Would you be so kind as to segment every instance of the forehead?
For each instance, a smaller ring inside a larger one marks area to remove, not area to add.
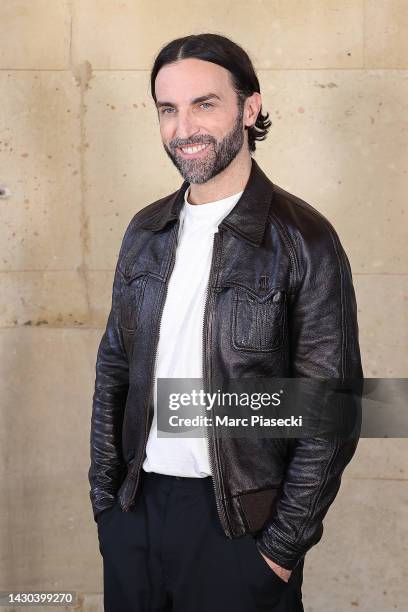
[[[229,71],[223,67],[208,61],[201,60],[194,58],[187,58],[171,64],[167,64],[160,69],[156,77],[155,84],[155,91],[157,100],[164,99],[169,100],[170,98],[176,100],[189,99],[196,96],[200,96],[204,92],[211,91],[218,94],[221,98],[230,95],[233,91],[232,84]]]

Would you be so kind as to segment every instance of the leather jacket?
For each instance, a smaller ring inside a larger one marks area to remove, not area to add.
[[[328,220],[309,204],[272,183],[253,158],[251,172],[243,193],[235,206],[221,222],[215,235],[203,325],[203,381],[209,386],[215,372],[229,378],[249,377],[363,378],[358,338],[357,310],[350,265],[336,232]],[[152,391],[161,318],[169,278],[174,264],[180,212],[189,183],[185,180],[179,190],[150,204],[135,214],[125,231],[114,275],[111,310],[98,350],[91,425],[91,464],[89,469],[90,495],[95,519],[118,500],[123,512],[131,509],[137,495],[140,473],[153,414]],[[208,441],[215,495],[221,524],[227,537],[234,538],[247,533],[255,534],[259,550],[283,567],[292,570],[323,535],[323,519],[339,489],[343,470],[354,454],[359,438],[342,439],[338,436],[282,439],[215,438],[209,430]],[[262,331],[249,320],[260,313],[268,323]]]

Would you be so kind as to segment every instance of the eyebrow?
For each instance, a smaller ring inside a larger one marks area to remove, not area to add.
[[[192,99],[190,103],[195,104],[211,99],[216,99],[221,100],[221,99],[217,94],[213,93],[208,93],[208,94]],[[157,101],[156,103],[156,107],[159,108],[163,106],[170,106],[175,107],[176,105],[175,106],[172,102],[162,101]]]

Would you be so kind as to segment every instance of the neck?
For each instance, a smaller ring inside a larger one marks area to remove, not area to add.
[[[205,183],[199,184],[191,183],[188,199],[191,204],[202,204],[226,198],[236,193],[243,191],[248,181],[251,170],[252,160],[248,150],[245,155],[240,152],[227,168]]]

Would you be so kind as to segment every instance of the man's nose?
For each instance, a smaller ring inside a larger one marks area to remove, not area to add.
[[[196,123],[194,119],[189,112],[182,113],[180,112],[178,116],[177,126],[176,133],[176,137],[187,142],[193,136],[200,130]]]

